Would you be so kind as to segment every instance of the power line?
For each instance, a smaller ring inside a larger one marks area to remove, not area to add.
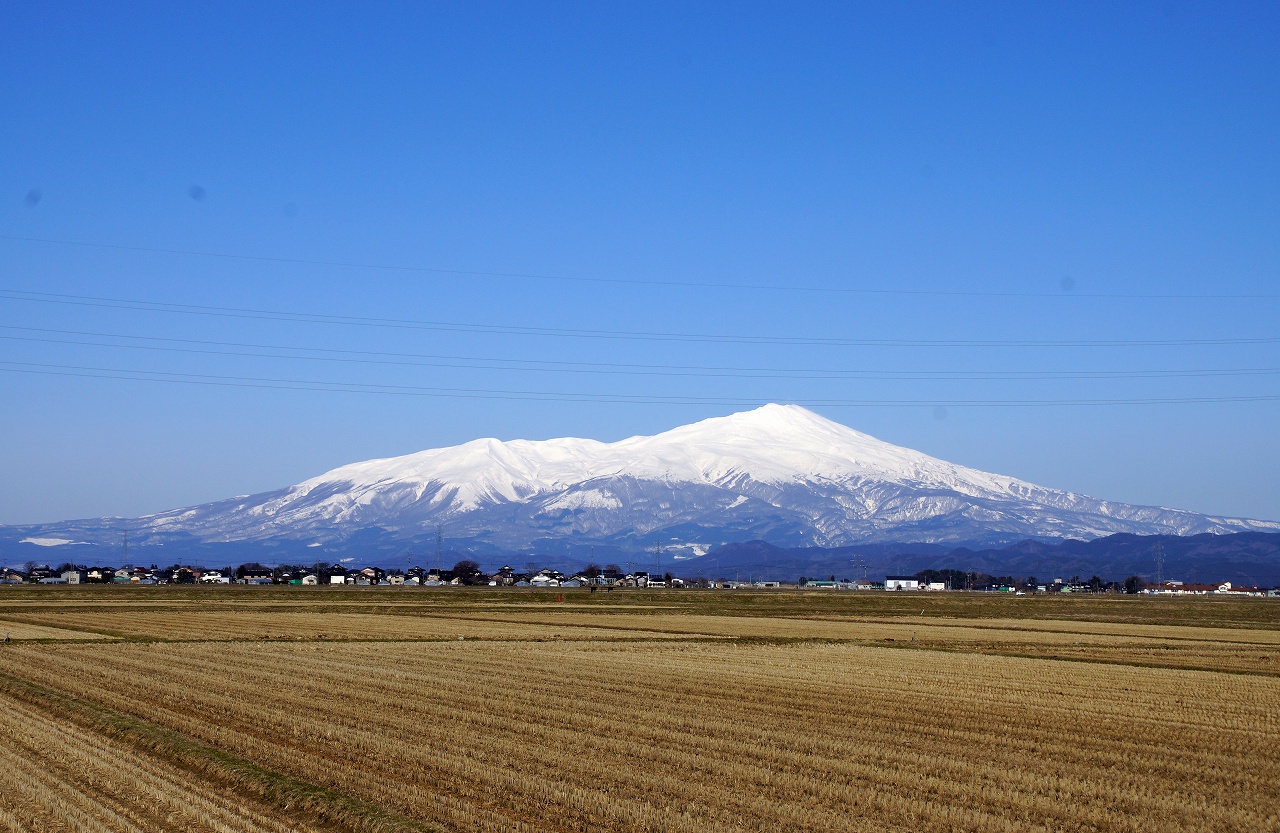
[[[739,290],[919,297],[959,297],[1005,299],[1067,299],[1072,298],[1126,300],[1280,300],[1280,294],[1269,293],[1241,294],[1205,293],[1129,293],[1021,292],[966,290],[942,290],[804,286],[800,285],[683,281],[630,278],[611,278],[516,272],[507,272],[303,258],[293,258],[181,249],[111,244],[9,235],[0,235],[0,239],[12,241],[139,253],[174,255],[253,262],[360,269],[393,272],[449,275],[612,285],[626,285],[681,288]]]
[[[1230,403],[1280,401],[1280,395],[1095,399],[931,400],[869,399],[828,399],[677,397],[426,387],[201,374],[35,363],[0,361],[0,372],[217,386],[344,393],[533,401],[561,401],[618,404],[757,406],[773,400],[818,407],[852,406],[875,407],[928,406],[985,407],[1091,406]]]
[[[926,348],[1066,348],[1070,347],[1109,348],[1280,344],[1280,337],[1129,340],[951,340],[807,338],[535,327],[477,324],[473,323],[349,316],[132,300],[5,289],[0,289],[0,299],[187,315],[400,329],[428,330],[490,334],[594,339],[794,346]]]
[[[1280,367],[1110,371],[903,371],[713,367],[558,362],[368,351],[186,339],[0,325],[0,329],[158,342],[145,344],[123,344],[110,342],[1,335],[0,339],[18,342],[127,349],[171,353],[409,367],[665,377],[814,380],[953,381],[1019,381],[1110,380],[1262,376],[1280,374]],[[317,353],[322,355],[301,355],[171,346],[181,344]],[[426,359],[430,361],[410,361],[406,359]]]

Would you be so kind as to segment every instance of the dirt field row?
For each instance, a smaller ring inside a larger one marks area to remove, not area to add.
[[[944,619],[917,615],[890,621],[823,617],[797,618],[713,615],[690,613],[537,610],[505,610],[499,613],[454,611],[448,616],[417,610],[386,614],[325,612],[191,611],[180,615],[172,611],[124,608],[106,612],[25,612],[0,621],[0,626],[16,640],[146,639],[180,641],[365,641],[544,640],[729,639],[779,641],[817,640],[900,647],[1259,674],[1280,675],[1280,632],[1263,629],[1237,629],[1045,620]]]
[[[77,831],[88,833],[166,833],[179,830],[195,833],[308,833],[316,828],[293,819],[287,823],[277,818],[275,809],[250,800],[227,787],[212,787],[207,780],[128,746],[62,720],[53,719],[37,708],[0,694],[0,829],[20,833],[53,833]]]
[[[43,627],[50,635],[65,627],[67,635],[79,628],[100,636],[139,637],[169,640],[429,640],[468,639],[581,639],[604,638],[614,640],[656,637],[652,632],[556,623],[490,621],[486,619],[429,615],[391,615],[336,613],[187,612],[183,613],[124,610],[104,613],[21,614],[21,619],[32,630]]]
[[[0,631],[5,636],[14,641],[63,639],[64,640],[98,640],[106,638],[103,634],[94,632],[74,630],[64,626],[41,623],[38,618],[36,622],[6,619],[0,619]],[[53,617],[53,621],[57,621],[57,617]]]

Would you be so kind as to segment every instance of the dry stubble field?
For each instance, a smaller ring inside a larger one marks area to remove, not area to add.
[[[1177,830],[1280,830],[1280,604],[1270,600],[993,598],[985,595],[849,594],[776,592],[563,592],[435,590],[85,588],[0,590],[0,627],[13,637],[0,654],[0,828],[21,831],[380,831]]]

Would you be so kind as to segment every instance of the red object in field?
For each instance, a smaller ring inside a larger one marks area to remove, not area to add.
[[[557,596],[557,601],[562,601],[563,599],[563,595],[558,593]]]

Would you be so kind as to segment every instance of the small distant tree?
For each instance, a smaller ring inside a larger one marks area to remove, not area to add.
[[[599,565],[594,563],[591,563],[584,567],[581,573],[584,576],[591,578],[595,578],[601,574],[601,569]]]
[[[1144,584],[1143,580],[1138,575],[1133,575],[1124,580],[1123,584],[1125,593],[1130,594],[1137,594],[1142,588]]]
[[[473,585],[482,574],[478,563],[472,560],[465,559],[456,563],[452,570],[454,576],[461,579],[462,583],[466,585]]]
[[[1104,581],[1099,576],[1095,575],[1090,578],[1088,583],[1091,589],[1091,592],[1097,593],[1104,587]]]

